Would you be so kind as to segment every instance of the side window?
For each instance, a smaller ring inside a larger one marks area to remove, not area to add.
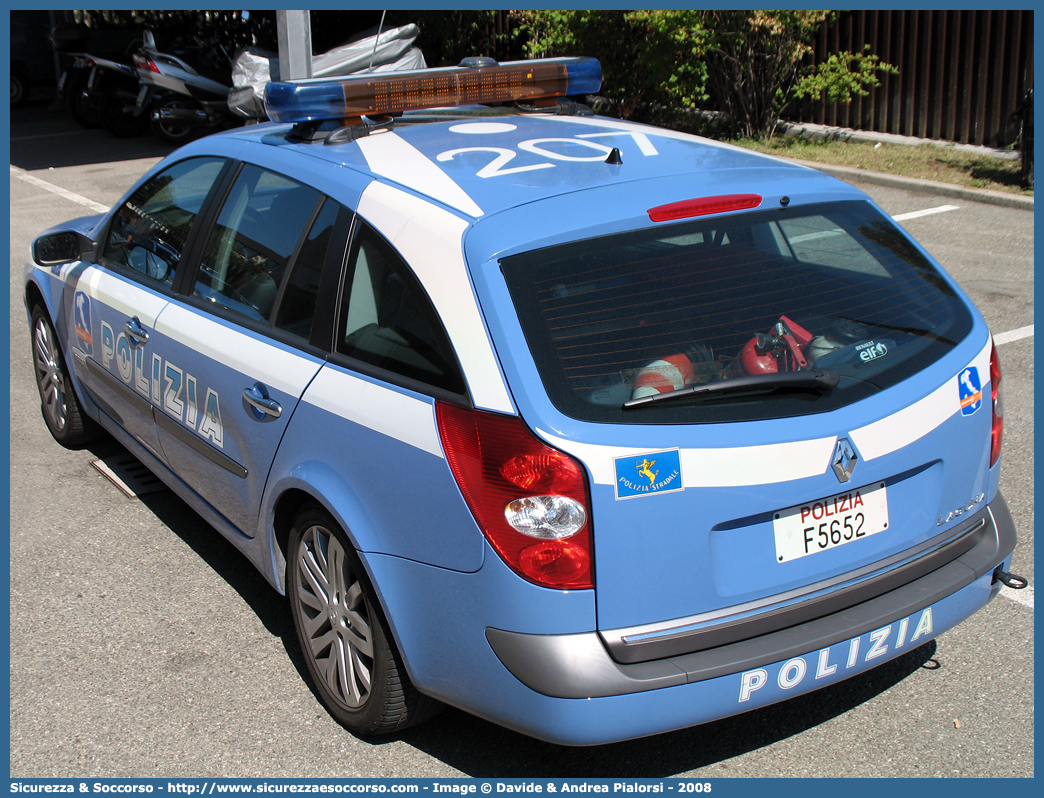
[[[202,205],[226,162],[221,158],[195,158],[178,163],[156,175],[139,187],[119,209],[111,221],[103,255],[110,263],[126,268],[140,276],[168,286],[172,284],[191,227]]]
[[[335,201],[327,199],[312,225],[295,260],[278,304],[275,327],[308,340],[310,335],[318,298],[321,274],[334,225],[340,207]]]
[[[360,220],[350,253],[344,300],[338,327],[337,352],[413,380],[458,394],[465,394],[464,382],[445,332],[428,297],[412,272],[392,247]]]
[[[265,322],[269,320],[281,284],[292,256],[321,197],[319,192],[289,179],[248,164],[242,169],[230,191],[206,243],[193,294],[254,320]]]

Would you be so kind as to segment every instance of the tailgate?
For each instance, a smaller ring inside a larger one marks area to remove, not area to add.
[[[833,434],[797,441],[713,447],[694,445],[709,434],[708,428],[675,428],[672,437],[689,445],[638,451],[598,447],[597,460],[586,450],[592,481],[598,625],[620,661],[635,661],[711,647],[833,612],[898,586],[962,554],[967,545],[951,542],[969,533],[962,521],[984,507],[988,488],[990,411],[962,414],[956,376],[915,404],[870,423],[851,428],[836,426]],[[714,438],[749,439],[751,425],[721,425]],[[805,425],[827,431],[832,420],[824,417]],[[857,419],[858,405],[839,415]],[[975,362],[989,358],[985,349]]]

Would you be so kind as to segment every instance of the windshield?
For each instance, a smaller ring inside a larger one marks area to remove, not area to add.
[[[500,264],[548,396],[560,411],[577,419],[621,423],[688,423],[775,418],[830,410],[889,387],[938,359],[970,331],[971,315],[937,271],[889,220],[867,203],[853,201],[738,214],[581,241],[506,258]],[[796,380],[778,380],[773,391],[693,391],[690,398],[635,404],[634,399],[722,381],[814,369],[838,372],[837,386],[807,386]]]

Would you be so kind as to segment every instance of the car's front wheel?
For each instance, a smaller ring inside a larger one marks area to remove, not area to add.
[[[442,705],[416,691],[408,677],[376,603],[375,595],[346,535],[323,508],[309,504],[298,514],[290,534],[287,562],[287,589],[297,636],[315,688],[331,715],[352,732],[363,736],[387,734],[431,717]]]
[[[69,378],[65,360],[52,325],[42,305],[35,305],[31,318],[32,352],[35,377],[41,401],[41,408],[46,425],[56,441],[68,448],[76,448],[84,445],[97,437],[100,429],[91,418],[84,414]]]

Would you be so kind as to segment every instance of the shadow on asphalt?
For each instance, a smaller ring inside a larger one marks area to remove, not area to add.
[[[868,672],[785,702],[701,726],[632,741],[588,748],[572,748],[541,742],[450,707],[427,723],[390,738],[363,741],[376,747],[394,741],[405,743],[474,778],[662,778],[706,767],[773,744],[831,720],[878,696],[920,669],[937,669],[934,640]],[[239,551],[170,490],[142,495],[140,501],[239,594],[273,636],[279,638],[301,678],[315,694],[296,638],[287,602],[275,592]],[[107,437],[88,448],[99,458],[124,450],[115,440]]]
[[[147,133],[139,137],[124,139],[115,138],[103,129],[86,129],[76,123],[62,104],[43,97],[34,100],[24,108],[10,109],[10,164],[28,171],[122,161],[165,156],[176,148]]]
[[[921,668],[935,669],[941,666],[933,660],[937,645],[932,641],[869,672],[786,702],[696,727],[637,740],[587,748],[572,748],[541,742],[453,709],[421,726],[404,733],[399,739],[475,778],[663,778],[713,765],[773,744],[831,720],[876,697]]]
[[[137,499],[234,589],[259,618],[268,632],[282,639],[302,674],[306,673],[303,659],[298,652],[289,650],[298,648],[292,621],[286,600],[274,590],[257,570],[236,548],[170,489],[164,488],[158,491],[144,494]],[[128,452],[118,441],[106,434],[85,448],[99,460]]]

